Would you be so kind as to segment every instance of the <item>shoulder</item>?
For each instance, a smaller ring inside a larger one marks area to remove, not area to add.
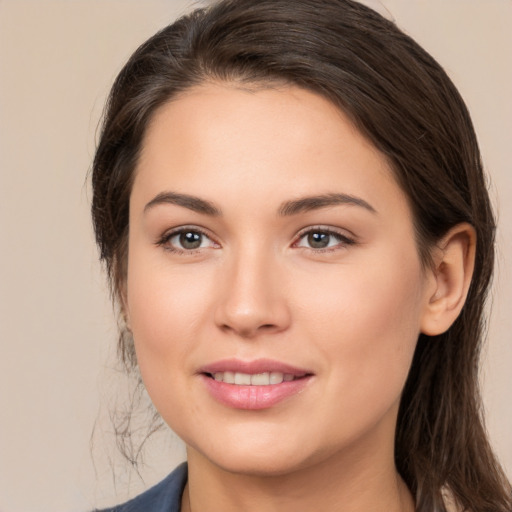
[[[187,464],[184,463],[179,466],[169,475],[159,483],[142,494],[123,504],[96,512],[180,512],[182,493],[187,481]]]

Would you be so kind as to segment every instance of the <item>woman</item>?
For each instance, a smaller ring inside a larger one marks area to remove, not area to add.
[[[178,20],[142,45],[127,63],[113,86],[93,167],[93,214],[97,239],[125,324],[119,344],[124,361],[139,371],[158,413],[186,443],[188,462],[153,489],[115,510],[182,511],[244,510],[443,511],[448,510],[511,511],[510,487],[488,444],[480,415],[477,372],[483,321],[483,306],[493,267],[494,224],[472,124],[462,99],[440,66],[412,40],[375,12],[350,0],[225,0]]]

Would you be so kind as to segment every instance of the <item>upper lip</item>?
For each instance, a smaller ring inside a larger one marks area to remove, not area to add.
[[[290,374],[296,377],[313,374],[310,370],[298,367],[278,361],[269,359],[258,359],[250,361],[245,361],[237,359],[220,360],[204,366],[199,369],[199,373],[206,373],[211,374],[229,371],[250,374],[257,374],[267,372],[280,372],[284,374]]]

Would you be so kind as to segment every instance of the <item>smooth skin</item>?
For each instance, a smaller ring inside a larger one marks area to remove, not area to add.
[[[292,86],[242,88],[239,84],[206,83],[182,94],[159,109],[148,128],[136,172],[130,203],[129,252],[124,311],[134,336],[140,371],[151,398],[163,418],[188,446],[189,480],[182,502],[182,511],[287,511],[401,512],[414,510],[413,499],[394,467],[394,434],[400,396],[408,373],[419,333],[435,334],[445,331],[459,314],[469,286],[473,265],[475,237],[472,228],[464,223],[451,230],[433,251],[434,267],[425,268],[419,258],[409,202],[395,180],[387,160],[354,127],[342,112],[321,96]],[[266,358],[307,369],[313,374],[304,390],[269,408],[250,412],[223,405],[207,391],[200,367],[229,357],[245,361]]]

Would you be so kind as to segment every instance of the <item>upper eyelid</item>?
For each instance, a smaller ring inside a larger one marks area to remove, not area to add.
[[[185,231],[191,231],[191,232],[195,231],[200,233],[213,240],[216,238],[211,234],[209,230],[200,226],[194,225],[182,225],[184,226],[179,226],[172,228],[170,228],[164,231],[160,238],[169,237],[181,233]]]
[[[318,231],[336,235],[354,240],[357,239],[356,235],[347,229],[337,228],[331,226],[321,225],[316,225],[312,226],[309,226],[302,229],[296,234],[296,240],[301,238],[308,233]]]
[[[317,226],[319,227],[310,227],[302,229],[296,236],[291,246],[293,249],[301,249],[311,251],[316,254],[335,251],[348,248],[350,246],[357,245],[358,241],[355,235],[346,233],[346,230]],[[316,248],[300,245],[301,241],[310,233],[314,232],[322,232],[327,234],[336,238],[338,243],[334,246],[320,248]],[[341,232],[345,230],[345,233]]]
[[[156,241],[156,245],[163,245],[169,242],[171,238],[183,232],[189,231],[192,232],[197,232],[209,239],[212,243],[216,245],[220,245],[216,237],[211,234],[208,230],[202,227],[195,225],[184,225],[171,228],[163,232],[163,234],[158,237]],[[189,252],[200,249],[189,250],[177,248],[177,250],[181,250]]]

